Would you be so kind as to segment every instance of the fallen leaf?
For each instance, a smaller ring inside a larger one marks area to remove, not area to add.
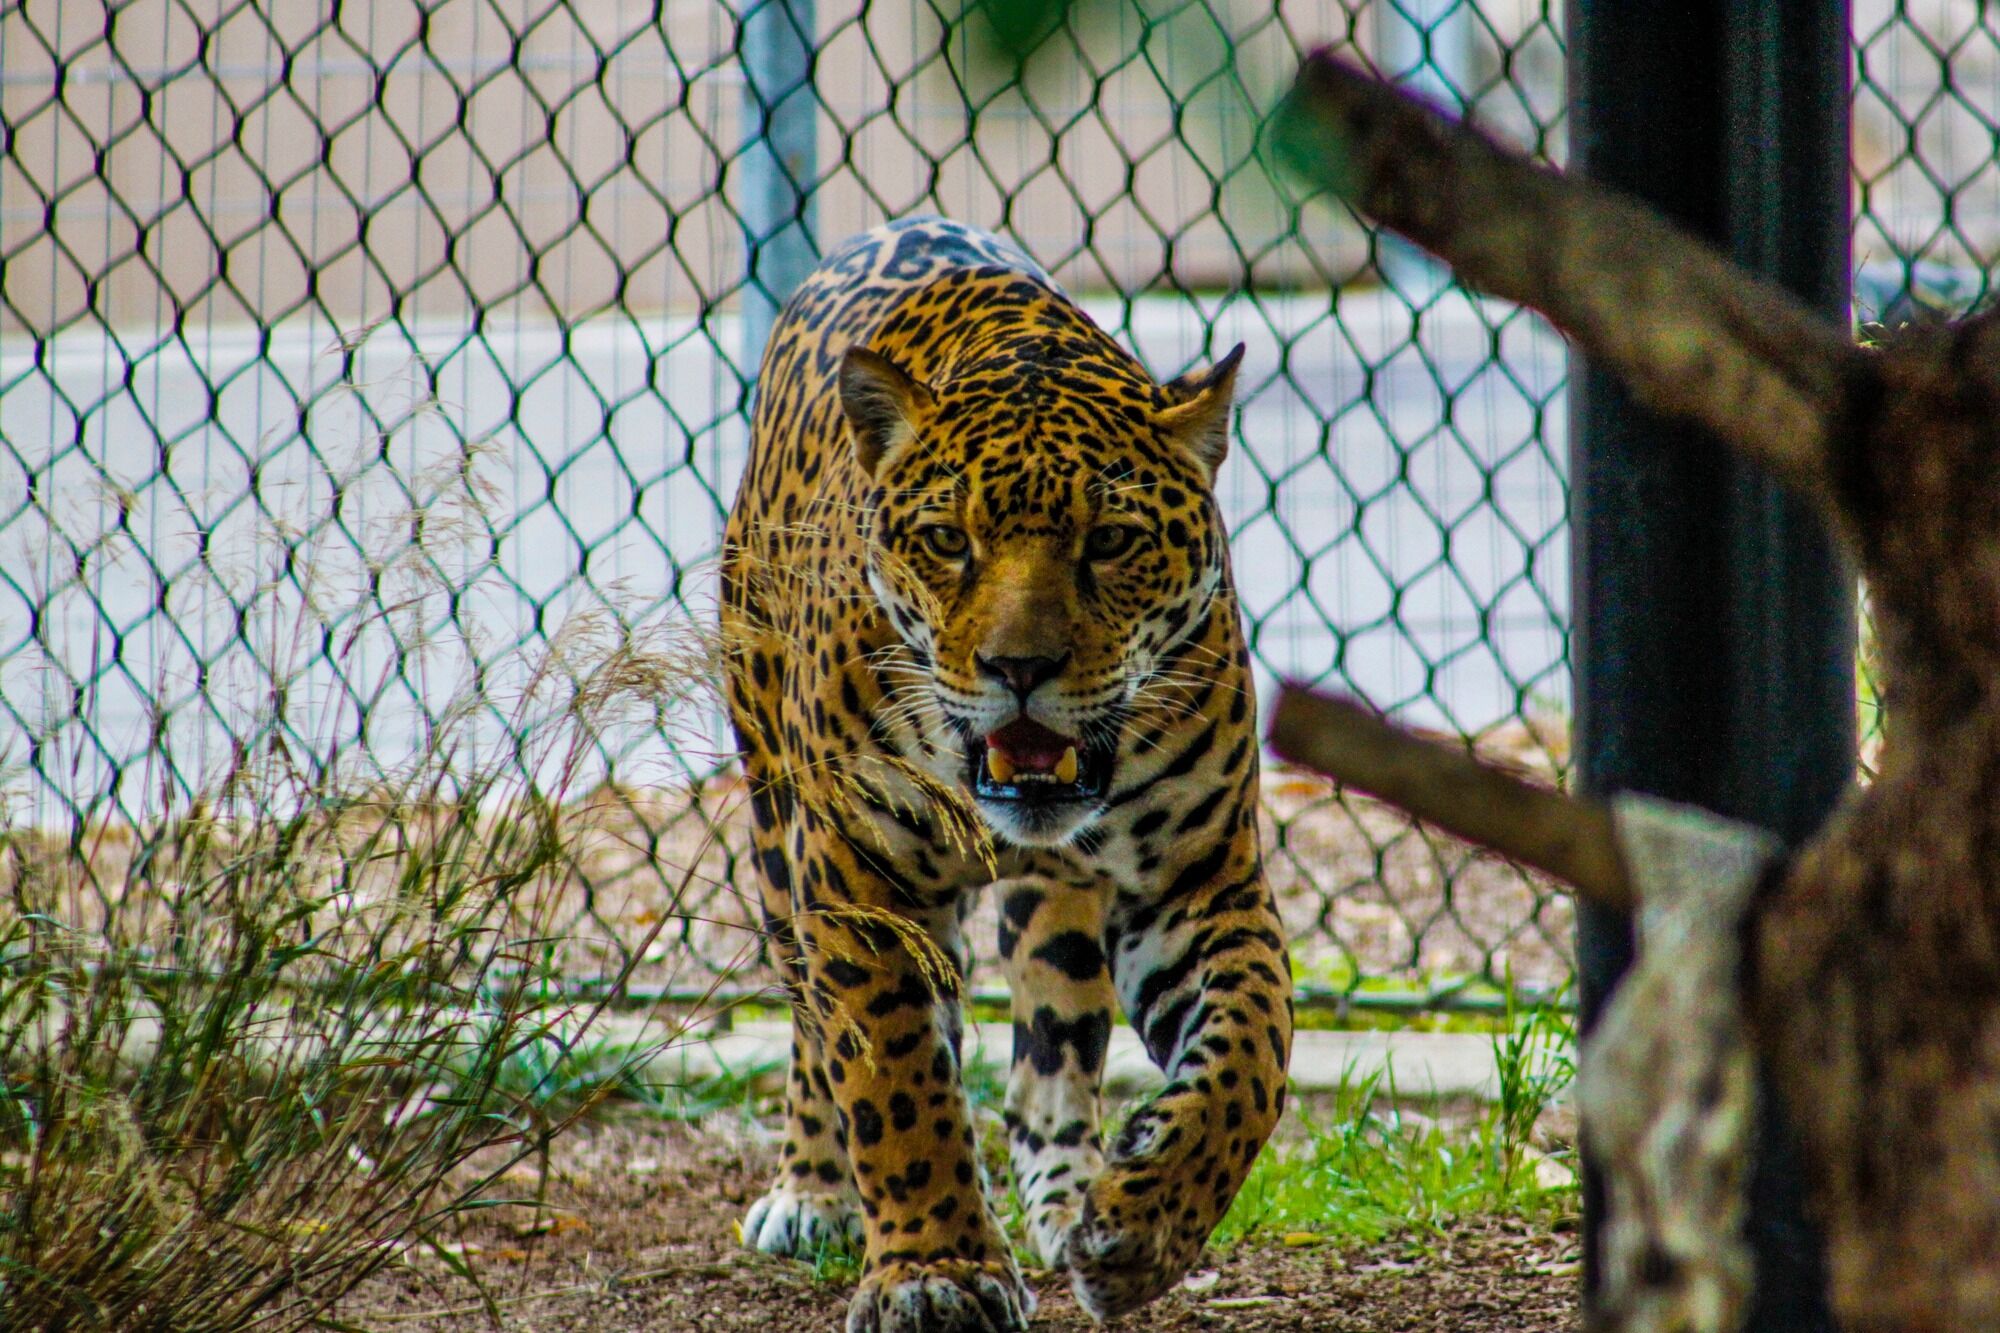
[[[1414,1270],[1417,1266],[1413,1263],[1384,1260],[1373,1263],[1356,1267],[1353,1271],[1360,1273],[1385,1272],[1401,1272]]]

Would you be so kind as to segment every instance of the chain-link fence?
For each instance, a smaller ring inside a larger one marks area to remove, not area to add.
[[[744,455],[751,367],[777,298],[814,251],[881,219],[932,210],[1009,233],[1163,378],[1245,340],[1238,437],[1219,485],[1260,670],[1329,681],[1561,779],[1567,732],[1564,349],[1532,316],[1468,296],[1336,207],[1292,198],[1259,165],[1257,126],[1306,48],[1345,43],[1557,162],[1564,156],[1561,19],[1546,0],[1215,0],[1081,7],[1013,82],[982,60],[955,0],[470,0],[270,5],[219,0],[9,0],[0,17],[0,771],[15,826],[140,818],[208,788],[248,754],[390,776],[450,720],[471,752],[509,753],[508,692],[564,625],[697,626],[712,615],[711,563]],[[1544,883],[1310,780],[1277,772],[1267,779],[1270,859],[1306,989],[1381,1003],[1429,999],[1472,981],[1558,985],[1568,976],[1568,908]],[[2000,19],[1970,3],[1855,4],[1858,307],[1873,318],[1919,289],[1950,305],[1972,300],[2000,237]],[[581,979],[627,961],[691,866],[702,906],[643,959],[728,966],[727,927],[745,919],[732,789],[715,709],[692,705],[601,744],[588,797],[621,820],[623,851],[577,865],[573,969]]]

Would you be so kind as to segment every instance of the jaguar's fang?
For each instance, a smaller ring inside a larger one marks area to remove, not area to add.
[[[1006,784],[1013,782],[1016,774],[1015,764],[1003,751],[996,747],[989,747],[986,753],[988,773],[995,782]]]
[[[1079,758],[1076,746],[1068,746],[1054,769],[1054,776],[1057,782],[1064,784],[1076,783],[1079,772]]]

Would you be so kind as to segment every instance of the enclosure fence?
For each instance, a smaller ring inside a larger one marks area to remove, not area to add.
[[[1561,782],[1567,772],[1564,346],[1533,316],[1462,292],[1426,260],[1266,171],[1257,131],[1306,49],[1344,46],[1556,163],[1565,156],[1560,9],[1544,0],[1166,0],[1078,5],[1015,80],[988,58],[956,0],[381,0],[377,3],[13,0],[0,6],[0,795],[13,830],[140,822],[230,794],[233,779],[261,763],[328,783],[385,788],[438,749],[546,780],[512,701],[546,670],[627,635],[693,645],[714,616],[714,556],[745,453],[755,359],[779,302],[819,251],[880,220],[937,211],[1011,236],[1162,378],[1248,343],[1235,441],[1218,483],[1261,686],[1280,674],[1334,685]],[[1554,989],[1569,975],[1568,905],[1546,883],[1309,778],[1273,769],[1266,777],[1268,859],[1306,992],[1364,1004],[1445,1004],[1507,983]],[[2000,235],[2000,16],[1972,3],[1854,4],[1857,316],[1865,321],[1976,300]],[[753,915],[736,788],[715,701],[696,692],[600,734],[567,798],[602,808],[623,836],[575,866],[572,976],[723,974],[741,957],[729,933]]]

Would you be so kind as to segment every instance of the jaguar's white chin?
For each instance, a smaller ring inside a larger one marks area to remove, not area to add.
[[[1101,803],[1069,803],[1061,806],[1043,805],[1026,806],[987,799],[975,794],[974,803],[984,823],[999,839],[1017,846],[1054,847],[1067,844],[1102,813]]]

